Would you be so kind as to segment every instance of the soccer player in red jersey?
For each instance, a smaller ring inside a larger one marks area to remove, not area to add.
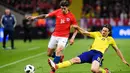
[[[55,29],[52,35],[48,45],[48,54],[47,52],[48,56],[55,58],[54,59],[54,63],[56,63],[56,64],[60,62],[64,57],[63,53],[62,52],[65,47],[68,40],[70,30],[71,26],[76,25],[77,25],[77,24],[76,20],[74,16],[70,11],[68,8],[69,4],[70,3],[66,0],[62,0],[60,3],[61,8],[49,13],[50,14],[44,14],[37,16],[30,16],[26,18],[31,19],[41,18],[52,17],[56,17]],[[73,44],[75,36],[77,35],[77,31],[76,29],[72,36],[70,40],[70,44]],[[51,71],[50,73],[55,73],[55,71]]]

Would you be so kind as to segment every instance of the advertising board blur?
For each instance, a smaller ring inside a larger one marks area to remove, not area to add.
[[[4,35],[3,28],[0,28],[0,42],[4,41],[3,40]],[[8,38],[8,36],[6,39],[7,42]]]
[[[113,38],[125,38],[123,39],[127,38],[125,39],[129,38],[130,40],[130,26],[113,26],[112,29],[112,34]]]

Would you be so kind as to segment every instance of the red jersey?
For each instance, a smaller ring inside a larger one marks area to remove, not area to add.
[[[55,29],[52,35],[62,37],[69,37],[70,27],[71,23],[73,25],[77,25],[77,24],[76,20],[74,16],[70,11],[66,14],[63,14],[61,9],[58,9],[54,11],[50,13],[49,12],[49,17],[54,17],[52,16],[56,17],[56,24],[55,22],[56,26],[55,24]]]

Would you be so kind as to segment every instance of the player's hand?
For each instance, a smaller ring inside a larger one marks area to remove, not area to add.
[[[130,64],[126,63],[126,65],[130,67]]]
[[[70,44],[71,46],[74,42],[74,40],[72,39],[70,39]]]
[[[130,64],[124,60],[123,63],[124,63],[128,66],[130,67]]]
[[[126,65],[130,67],[130,64],[129,63],[125,63]]]

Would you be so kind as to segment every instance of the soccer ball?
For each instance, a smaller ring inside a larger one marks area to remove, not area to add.
[[[34,73],[35,71],[35,69],[33,65],[29,64],[30,65],[26,65],[24,70],[25,72],[26,73]]]

